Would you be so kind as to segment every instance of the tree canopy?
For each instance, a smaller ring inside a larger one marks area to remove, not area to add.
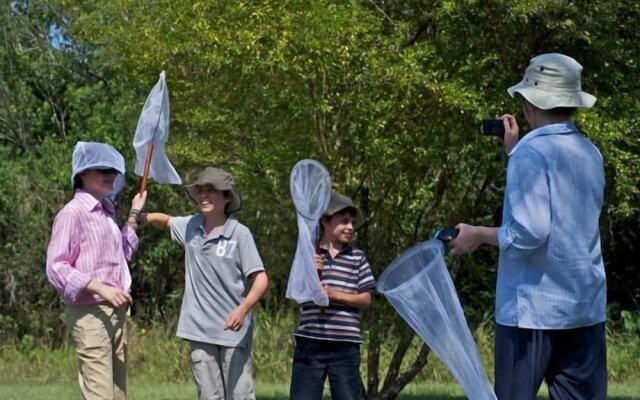
[[[6,2],[1,6],[0,127],[0,281],[4,282],[0,312],[0,333],[10,341],[35,330],[44,342],[59,342],[59,300],[46,283],[43,271],[46,245],[53,217],[70,193],[70,151],[77,140],[107,141],[123,152],[131,169],[135,160],[131,143],[139,112],[160,71],[166,70],[171,102],[171,128],[167,151],[187,182],[197,170],[213,164],[234,174],[246,203],[237,217],[251,228],[274,283],[264,304],[265,310],[281,307],[297,234],[288,182],[290,170],[300,158],[317,158],[329,168],[337,189],[350,196],[368,213],[368,223],[357,239],[379,274],[395,256],[437,228],[463,221],[491,225],[499,224],[505,165],[499,144],[479,134],[479,120],[513,112],[523,124],[518,102],[509,98],[505,88],[519,81],[530,58],[549,51],[571,55],[584,66],[583,88],[599,98],[594,110],[578,114],[578,123],[604,154],[607,177],[607,194],[602,223],[611,304],[623,309],[638,307],[640,282],[632,267],[637,252],[639,151],[638,116],[640,76],[638,52],[640,5],[633,1],[496,0],[424,1],[239,0],[234,2],[145,0],[133,3],[125,0],[43,0]],[[177,310],[182,289],[182,254],[162,232],[143,231],[142,248],[132,266],[139,318],[158,322]],[[412,334],[379,298],[366,325],[370,335],[368,387],[369,398],[392,398],[426,363],[427,348],[402,365]],[[449,262],[470,321],[477,323],[491,314],[496,260],[495,250],[483,249],[471,256]],[[152,184],[147,208],[178,215],[194,211],[180,188]],[[390,335],[398,339],[397,359],[381,386],[375,348]],[[128,172],[128,188],[122,199],[125,207],[136,188],[136,177]]]

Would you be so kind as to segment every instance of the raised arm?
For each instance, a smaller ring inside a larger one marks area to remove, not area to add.
[[[148,224],[156,228],[166,230],[170,229],[172,216],[162,213],[145,213],[141,215],[140,221],[143,226]]]
[[[136,194],[132,201],[132,203],[129,216],[125,225],[121,230],[123,250],[127,261],[131,260],[133,254],[137,251],[139,243],[139,239],[136,232],[141,214],[141,211],[144,207],[146,200],[147,193],[146,191]]]

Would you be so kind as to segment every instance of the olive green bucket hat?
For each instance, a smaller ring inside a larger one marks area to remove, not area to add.
[[[355,206],[351,199],[337,192],[332,192],[328,207],[323,215],[329,217],[346,210],[354,211],[355,215],[356,215],[353,228],[356,230],[363,226],[365,222],[364,212],[360,209]]]
[[[235,188],[235,180],[229,173],[220,169],[211,167],[208,167],[201,171],[196,181],[186,186],[185,188],[188,195],[193,201],[197,203],[197,187],[209,184],[213,186],[216,190],[223,191],[229,191],[231,195],[231,200],[226,208],[226,213],[232,213],[238,211],[242,205],[242,198]]]

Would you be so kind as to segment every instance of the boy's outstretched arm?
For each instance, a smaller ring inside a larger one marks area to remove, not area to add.
[[[371,293],[367,292],[356,294],[347,293],[342,291],[331,288],[328,283],[323,282],[322,284],[330,300],[344,304],[348,306],[354,307],[362,310],[368,308],[371,303],[372,299]]]
[[[140,218],[140,224],[143,226],[149,224],[156,228],[167,230],[170,228],[171,216],[167,214],[159,213],[143,213]]]
[[[242,326],[246,315],[264,295],[266,293],[268,286],[268,278],[265,271],[258,271],[251,275],[250,279],[254,280],[253,281],[251,288],[245,298],[236,309],[231,312],[226,319],[224,328],[225,330],[230,329],[237,332]]]

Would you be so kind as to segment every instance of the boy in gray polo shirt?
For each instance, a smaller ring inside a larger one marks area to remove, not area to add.
[[[267,290],[268,279],[251,233],[247,227],[239,223],[231,214],[241,208],[241,196],[236,192],[234,178],[225,171],[209,167],[200,173],[198,180],[186,188],[189,197],[198,204],[201,214],[183,217],[174,217],[159,213],[151,213],[142,216],[142,223],[148,223],[158,228],[170,230],[172,239],[185,247],[185,288],[176,336],[190,340],[192,368],[200,400],[221,399],[255,399],[252,378],[251,345],[252,341],[252,309]]]

